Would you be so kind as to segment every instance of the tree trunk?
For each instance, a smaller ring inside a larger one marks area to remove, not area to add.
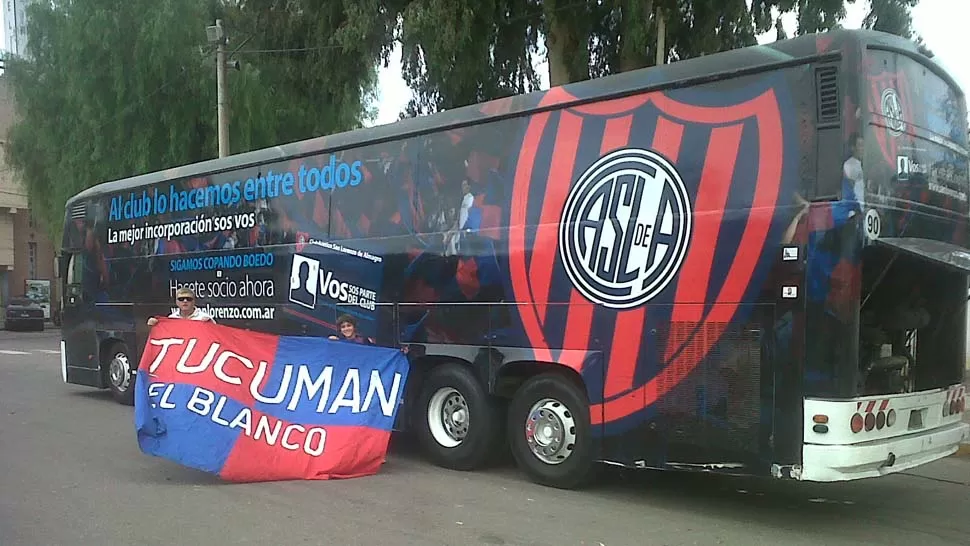
[[[579,81],[589,79],[589,62],[588,33],[583,33],[580,27],[566,17],[561,17],[554,13],[547,13],[548,23],[546,37],[547,57],[549,65],[550,86],[553,87]]]
[[[620,25],[621,41],[619,56],[619,72],[625,72],[647,67],[652,65],[651,50],[655,48],[656,25],[651,25],[651,14],[653,10],[653,0],[622,0],[622,16]]]

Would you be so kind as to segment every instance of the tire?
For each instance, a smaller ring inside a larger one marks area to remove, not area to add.
[[[104,379],[115,401],[123,405],[134,406],[134,398],[137,367],[131,363],[130,355],[125,344],[120,342],[114,342],[105,353],[104,360],[105,369],[104,374]]]
[[[468,368],[460,364],[450,363],[433,368],[424,381],[414,417],[416,434],[423,450],[435,465],[450,469],[466,471],[478,468],[490,461],[502,443],[502,418],[498,402],[491,397]],[[443,413],[448,405],[457,409],[449,415]],[[452,417],[450,423],[446,422],[446,417]]]
[[[593,441],[588,399],[582,389],[573,381],[559,373],[544,373],[528,379],[515,393],[509,408],[507,428],[510,447],[517,464],[535,483],[561,489],[576,489],[587,485],[595,475],[598,466],[594,459]],[[534,418],[541,409],[548,420],[547,424],[552,427],[529,431]],[[544,445],[545,460],[535,453]],[[535,439],[530,445],[530,437]]]

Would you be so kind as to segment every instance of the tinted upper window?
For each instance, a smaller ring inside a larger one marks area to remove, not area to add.
[[[966,211],[970,205],[970,176],[967,153],[967,110],[964,96],[928,67],[914,59],[898,53],[879,50],[869,50],[865,60],[867,78],[862,89],[864,102],[867,106],[869,126],[865,139],[864,164],[867,182],[878,187],[867,190],[874,193],[880,186],[884,195],[956,211]]]

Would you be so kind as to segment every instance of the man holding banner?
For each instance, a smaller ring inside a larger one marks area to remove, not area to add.
[[[183,465],[215,474],[227,480],[245,482],[275,480],[347,478],[375,474],[383,463],[409,372],[408,358],[398,349],[332,341],[322,338],[271,335],[202,322],[164,318],[155,320],[139,366],[135,400],[135,422],[139,446],[144,453],[170,459]]]
[[[186,287],[181,287],[176,292],[176,305],[178,309],[170,314],[168,318],[180,318],[197,321],[207,321],[215,323],[214,318],[205,311],[196,307],[196,297],[194,291]],[[146,323],[150,326],[155,326],[158,322],[158,317],[150,317]]]

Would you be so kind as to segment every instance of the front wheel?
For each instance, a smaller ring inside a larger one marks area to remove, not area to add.
[[[545,373],[529,379],[518,389],[510,405],[507,426],[512,453],[518,465],[534,482],[555,488],[571,489],[583,486],[593,477],[596,466],[593,455],[593,445],[588,402],[584,392],[572,381],[558,373]]]
[[[111,346],[106,354],[106,382],[113,398],[119,403],[130,406],[134,405],[135,382],[136,378],[126,346],[122,343],[116,342]]]
[[[502,422],[497,402],[491,398],[480,382],[466,366],[452,363],[435,367],[424,382],[417,408],[418,425],[416,432],[423,449],[434,463],[443,467],[458,470],[471,470],[481,466],[490,460],[502,440]]]

